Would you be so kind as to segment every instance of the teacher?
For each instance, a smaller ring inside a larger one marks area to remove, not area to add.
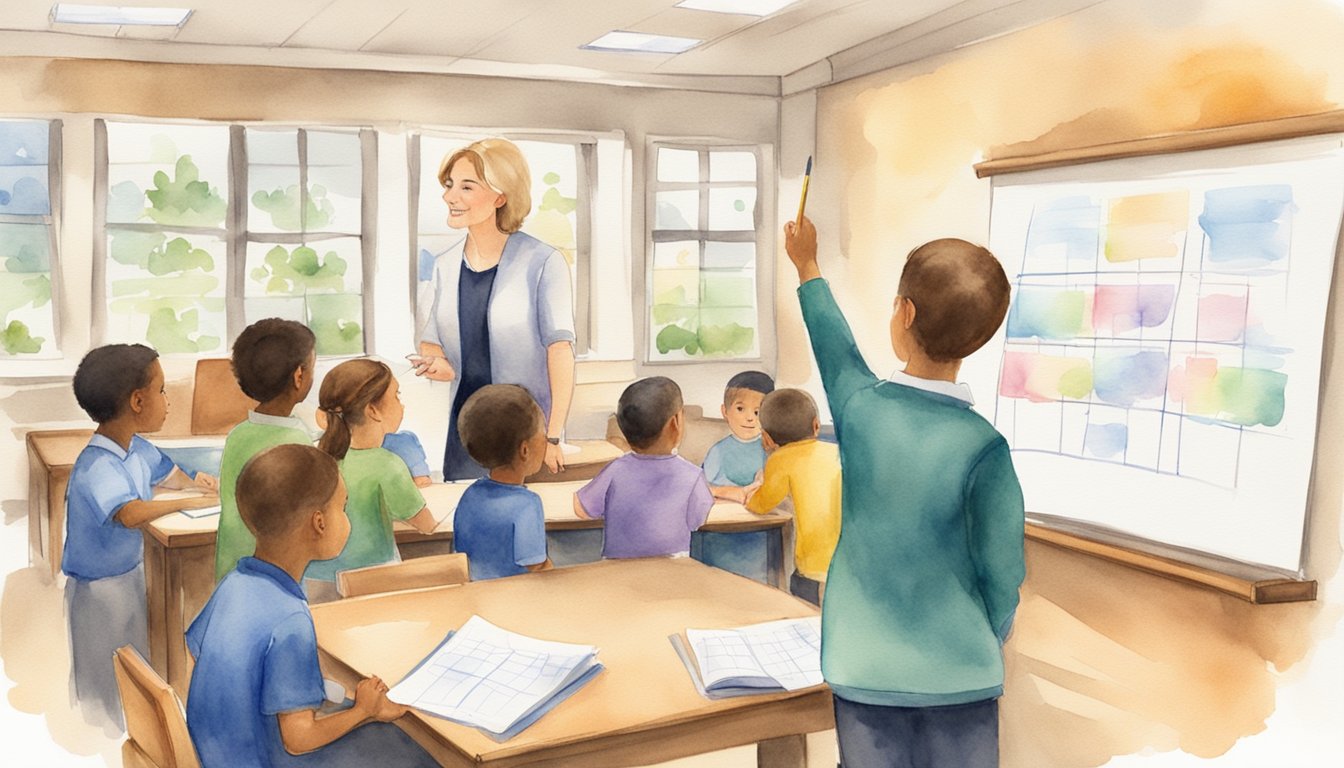
[[[575,338],[569,268],[561,252],[519,230],[531,208],[530,171],[518,146],[501,138],[479,140],[446,156],[438,172],[451,229],[467,230],[467,238],[438,257],[433,268],[433,305],[420,331],[416,375],[453,384],[451,414],[444,455],[444,481],[483,477],[487,471],[471,459],[461,442],[456,424],[464,401],[480,388],[491,383],[515,383],[527,389],[546,415],[546,466],[554,473],[565,468],[560,442],[573,395]]]

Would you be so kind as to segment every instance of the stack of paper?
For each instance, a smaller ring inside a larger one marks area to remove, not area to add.
[[[538,640],[501,629],[474,615],[456,632],[452,634],[387,694],[391,700],[436,715],[479,728],[502,741],[516,735],[592,678],[603,667],[596,659],[596,647]]]
[[[728,630],[687,629],[686,634],[694,660],[690,659],[676,636],[673,642],[701,692],[711,698],[806,688],[823,683],[820,661],[820,618],[810,618],[775,621]]]

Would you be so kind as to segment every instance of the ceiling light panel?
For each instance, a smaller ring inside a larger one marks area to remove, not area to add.
[[[690,9],[735,14],[759,16],[767,16],[797,2],[797,0],[682,0],[676,7]]]
[[[162,26],[181,27],[192,14],[192,10],[183,8],[145,7],[121,7],[59,3],[52,6],[51,20],[56,23],[127,26]]]
[[[680,54],[704,42],[700,39],[622,31],[612,31],[581,47],[585,49],[609,51],[667,54]]]

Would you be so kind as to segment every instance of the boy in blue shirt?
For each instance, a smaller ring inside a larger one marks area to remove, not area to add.
[[[758,371],[744,371],[733,376],[726,385],[721,413],[730,428],[730,434],[712,446],[705,455],[702,466],[714,497],[744,503],[759,480],[766,458],[758,416],[763,398],[774,390],[774,381],[768,374]]]
[[[466,491],[454,511],[454,548],[468,555],[472,580],[490,579],[550,568],[541,497],[522,486],[524,478],[538,471],[544,459],[547,442],[543,412],[525,388],[511,385],[486,385],[470,396],[461,409],[457,429],[468,455],[488,471],[488,475],[475,481]]]
[[[61,567],[68,579],[65,587],[66,609],[69,624],[74,688],[86,721],[122,727],[122,716],[112,663],[113,651],[128,643],[148,657],[146,588],[143,566],[143,537],[138,527],[171,512],[217,505],[217,479],[203,472],[190,479],[169,458],[137,433],[158,431],[164,423],[169,406],[164,387],[164,374],[156,351],[143,345],[117,344],[94,348],[83,358],[72,380],[76,401],[98,425],[87,447],[81,452],[72,468],[67,491],[67,537]],[[152,500],[155,486],[180,490],[194,485],[208,495],[172,500]]]
[[[195,660],[187,704],[187,725],[203,768],[249,768],[272,766],[434,765],[427,755],[396,727],[387,724],[406,713],[407,708],[387,700],[387,684],[373,676],[357,684],[353,706],[324,716],[317,715],[325,696],[313,621],[299,580],[311,560],[333,558],[342,551],[351,529],[345,510],[347,494],[336,460],[313,447],[299,444],[282,444],[260,452],[246,464],[237,480],[236,497],[241,516],[256,538],[255,556],[244,557],[219,585],[186,634],[186,643]]]
[[[890,323],[891,348],[907,366],[883,381],[869,370],[817,264],[815,228],[806,218],[785,226],[786,251],[798,270],[802,311],[834,421],[843,466],[841,534],[829,569],[822,623],[822,673],[833,691],[841,759],[846,768],[899,765],[989,768],[998,765],[997,697],[1002,693],[1004,673],[1001,647],[1010,630],[1024,573],[1024,500],[1005,439],[972,408],[968,387],[955,381],[962,360],[989,340],[1005,318],[1010,286],[998,262],[986,249],[955,239],[935,240],[910,252],[902,273]]]

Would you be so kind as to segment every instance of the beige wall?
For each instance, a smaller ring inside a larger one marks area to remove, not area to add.
[[[976,178],[971,166],[979,160],[1337,109],[1344,100],[1344,4],[1236,2],[1172,3],[1161,0],[1112,0],[1056,21],[948,54],[824,89],[817,95],[817,166],[808,207],[821,233],[822,264],[875,371],[895,368],[885,325],[905,252],[930,238],[948,236],[988,241],[990,180]],[[1338,320],[1344,296],[1337,282],[1327,327],[1320,429],[1308,546],[1308,575],[1320,581],[1320,599],[1313,603],[1264,607],[1040,545],[1028,544],[1028,578],[1008,655],[1009,677],[1003,707],[1004,765],[1020,768],[1102,765],[1207,765],[1242,765],[1331,765],[1341,753],[1344,581],[1340,576],[1340,500],[1344,471],[1344,346]],[[796,283],[782,268],[778,289],[781,381],[798,384],[815,379],[806,350],[806,338],[790,305]]]

